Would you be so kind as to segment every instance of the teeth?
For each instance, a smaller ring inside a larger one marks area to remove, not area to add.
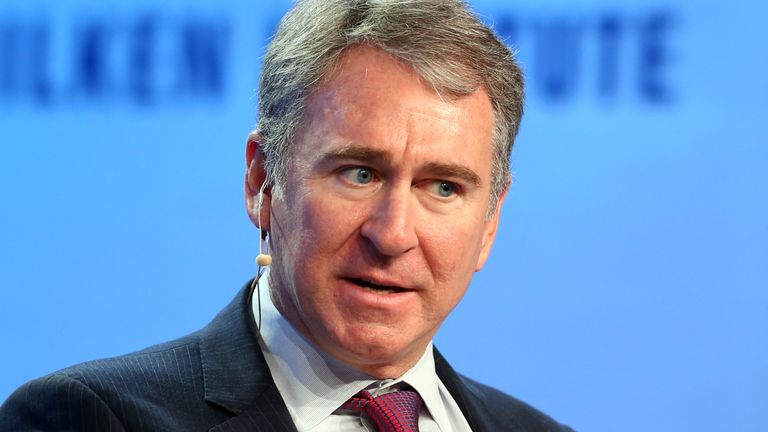
[[[368,280],[356,279],[354,282],[363,287],[370,290],[375,292],[392,293],[396,293],[402,291],[401,289],[386,286],[378,285]]]
[[[365,288],[375,292],[384,293],[394,293],[399,292],[395,290],[387,288],[370,286],[365,286]]]

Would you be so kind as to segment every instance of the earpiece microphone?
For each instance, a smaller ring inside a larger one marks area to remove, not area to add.
[[[271,265],[272,261],[272,258],[268,251],[269,246],[268,233],[265,233],[262,227],[261,214],[261,209],[263,202],[263,197],[267,182],[264,180],[259,192],[257,202],[257,207],[260,236],[259,243],[259,253],[255,260],[257,265],[260,267],[265,267]],[[266,248],[266,253],[264,252],[262,248]]]
[[[263,196],[267,183],[266,178],[260,188],[258,196],[255,200],[259,229],[259,253],[255,260],[258,267],[257,276],[252,279],[249,295],[249,300],[251,303],[255,292],[258,304],[257,335],[260,335],[262,314],[261,307],[260,292],[257,287],[259,278],[262,274],[262,269],[271,265],[272,259],[268,252],[269,244],[268,232],[263,229],[261,217],[261,210],[263,202]],[[266,254],[263,249],[266,249]]]
[[[271,265],[272,259],[271,255],[260,253],[256,258],[256,263],[258,266],[265,267]]]

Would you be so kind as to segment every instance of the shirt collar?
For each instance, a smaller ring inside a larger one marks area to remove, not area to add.
[[[362,390],[374,388],[383,393],[402,382],[412,386],[421,396],[427,409],[441,430],[451,430],[448,416],[440,394],[439,379],[435,371],[433,352],[431,342],[418,363],[399,378],[382,382],[327,355],[302,336],[275,307],[270,298],[268,282],[269,274],[268,269],[259,277],[258,286],[259,297],[252,302],[255,321],[261,323],[259,342],[276,385],[298,429],[307,430],[317,425],[333,413],[350,398]],[[261,321],[259,321],[259,298],[261,311]]]

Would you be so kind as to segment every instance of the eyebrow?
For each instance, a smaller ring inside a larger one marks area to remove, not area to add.
[[[472,170],[460,164],[432,162],[426,165],[425,170],[439,177],[455,178],[460,179],[474,187],[480,187],[482,183],[480,176]]]
[[[321,163],[342,160],[356,160],[366,162],[389,162],[391,159],[387,152],[370,148],[352,145],[348,145],[328,152],[322,155],[320,159]]]
[[[369,163],[389,163],[391,159],[390,155],[385,151],[353,145],[349,145],[328,152],[322,155],[320,159],[320,164],[342,160],[354,160]],[[459,179],[475,187],[479,187],[483,184],[480,176],[468,167],[454,163],[431,162],[426,164],[423,170],[438,177]]]

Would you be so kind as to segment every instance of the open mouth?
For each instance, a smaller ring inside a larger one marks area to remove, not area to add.
[[[383,285],[376,284],[368,280],[357,278],[346,278],[346,280],[364,288],[374,292],[387,294],[396,293],[400,293],[408,291],[408,290],[400,287]]]

